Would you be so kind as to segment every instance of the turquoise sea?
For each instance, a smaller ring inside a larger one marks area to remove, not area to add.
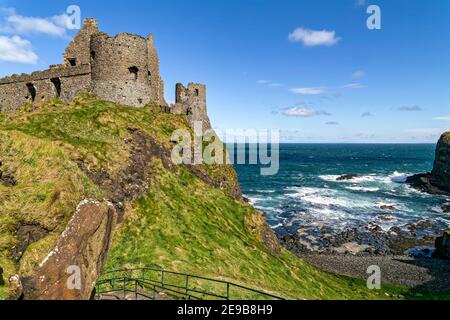
[[[365,227],[370,224],[376,224],[386,231],[395,226],[405,229],[408,224],[427,220],[433,222],[428,232],[437,234],[450,226],[450,214],[443,212],[441,206],[450,201],[448,197],[428,195],[415,190],[404,183],[407,175],[431,171],[434,159],[435,145],[431,144],[280,144],[280,168],[277,175],[269,176],[261,176],[259,165],[235,165],[243,193],[253,206],[264,212],[271,227],[280,234],[295,232],[298,227],[309,229],[313,232],[325,226],[329,229],[337,232],[356,227]],[[335,181],[339,177],[346,174],[356,174],[356,178],[346,181]],[[388,210],[382,206],[392,206]]]

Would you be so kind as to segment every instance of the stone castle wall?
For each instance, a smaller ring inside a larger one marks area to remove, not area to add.
[[[176,86],[176,99],[175,103],[172,107],[172,112],[175,114],[184,114],[188,116],[188,119],[191,125],[196,121],[202,121],[205,129],[211,128],[210,122],[209,118],[207,114],[206,95],[206,86],[201,84],[193,83],[189,83],[187,87],[183,86],[182,84],[178,83]]]
[[[176,84],[176,104],[169,106],[164,100],[164,82],[161,78],[159,59],[152,34],[146,38],[128,33],[120,33],[114,37],[99,31],[96,19],[85,19],[82,28],[69,44],[64,53],[62,64],[50,66],[48,70],[34,72],[30,74],[16,75],[0,79],[0,112],[17,112],[24,104],[31,103],[38,108],[48,98],[59,98],[67,102],[71,100],[80,92],[91,92],[106,100],[121,104],[138,107],[142,107],[151,102],[155,102],[167,112],[187,115],[188,119],[191,124],[195,121],[203,121],[206,128],[210,128],[210,122],[207,114],[206,101],[206,86],[190,82],[186,88],[181,84]]]
[[[45,71],[34,72],[30,75],[15,75],[0,79],[0,111],[5,112],[14,112],[18,110],[25,104],[30,103],[38,106],[44,101],[49,98],[58,97],[66,101],[72,100],[79,92],[89,90],[88,86],[90,82],[91,74],[90,65],[81,65],[76,67],[66,68],[61,65]]]
[[[156,92],[159,86],[153,88],[150,84],[148,49],[147,39],[142,37],[125,33],[122,33],[114,37],[110,37],[104,33],[99,33],[92,36],[91,41],[91,49],[95,57],[91,60],[92,72],[92,86],[93,92],[103,99],[113,101],[122,104],[143,107],[151,101],[156,101],[157,96]]]

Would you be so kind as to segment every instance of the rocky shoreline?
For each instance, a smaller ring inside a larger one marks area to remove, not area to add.
[[[421,289],[431,292],[450,292],[450,230],[435,230],[432,220],[424,220],[404,225],[394,226],[387,230],[382,230],[376,219],[365,226],[350,228],[337,233],[325,226],[312,230],[307,226],[300,226],[294,234],[279,234],[278,238],[284,247],[324,271],[363,279],[367,278],[367,268],[371,265],[377,265],[381,268],[384,281],[388,283]],[[441,195],[450,196],[450,131],[442,135],[437,145],[435,162],[432,173],[418,174],[407,178],[403,182],[420,191],[435,195]],[[337,178],[337,181],[351,180],[357,178],[356,174],[347,174]],[[446,202],[442,206],[443,213],[450,213],[450,203]],[[382,221],[389,221],[390,217],[388,214],[376,217]],[[385,206],[381,208],[387,212],[396,208]]]

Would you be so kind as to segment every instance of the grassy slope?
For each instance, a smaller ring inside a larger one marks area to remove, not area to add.
[[[24,112],[12,117],[0,116],[0,156],[3,162],[2,170],[13,173],[19,182],[16,187],[0,187],[0,264],[5,270],[5,276],[17,272],[29,273],[55,243],[59,232],[63,230],[77,203],[84,198],[100,198],[100,193],[74,162],[81,159],[91,168],[105,168],[110,172],[117,171],[128,157],[128,148],[124,141],[128,136],[127,127],[134,127],[145,131],[163,145],[170,146],[170,133],[177,128],[187,126],[184,117],[152,112],[151,108],[141,109],[130,108],[96,100],[88,96],[81,96],[67,106],[55,101],[49,104],[40,111],[29,113]],[[108,268],[121,268],[125,266],[153,265],[173,270],[228,280],[268,291],[291,298],[308,299],[320,298],[333,299],[369,299],[386,297],[366,289],[363,282],[322,273],[283,249],[280,257],[273,256],[250,231],[246,222],[256,219],[254,209],[245,203],[236,201],[226,195],[222,191],[212,188],[193,176],[183,167],[178,167],[172,172],[166,171],[157,158],[153,162],[156,172],[148,195],[141,200],[128,204],[124,223],[117,230],[108,261]],[[28,248],[19,266],[15,265],[8,252],[15,244],[14,229],[21,223],[38,223],[54,231],[45,238]],[[216,175],[228,174],[227,169],[207,168]],[[0,298],[5,297],[7,289],[0,286]]]

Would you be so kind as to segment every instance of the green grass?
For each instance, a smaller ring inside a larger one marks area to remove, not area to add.
[[[261,216],[248,204],[235,200],[228,195],[237,182],[234,170],[229,166],[200,166],[202,172],[216,179],[227,179],[230,183],[222,190],[211,187],[192,175],[185,167],[179,166],[170,171],[164,169],[159,159],[154,158],[152,163],[154,170],[149,193],[138,201],[126,204],[125,221],[117,228],[107,263],[108,269],[119,269],[129,266],[153,266],[180,272],[226,280],[294,299],[386,299],[385,292],[407,295],[407,290],[388,286],[379,292],[367,290],[363,281],[337,276],[322,272],[285,250],[278,256],[273,255],[262,243],[252,228],[261,224]],[[127,165],[129,146],[123,141],[131,136],[127,128],[136,128],[145,132],[162,145],[170,149],[172,132],[179,128],[188,128],[186,117],[160,113],[155,105],[140,109],[112,104],[84,94],[66,106],[59,100],[51,100],[38,111],[28,112],[27,108],[15,115],[0,115],[0,156],[3,163],[1,169],[15,176],[19,184],[13,187],[0,186],[0,262],[6,279],[14,273],[29,274],[55,244],[59,235],[65,227],[79,201],[85,198],[102,198],[103,194],[78,167],[77,162],[82,161],[90,168],[105,170],[112,174]],[[37,223],[52,231],[44,238],[28,247],[19,264],[12,260],[11,249],[18,243],[14,233],[20,223]],[[8,287],[0,287],[0,299],[7,297]],[[240,292],[235,292],[237,298],[249,297]],[[212,286],[210,290],[221,290]]]
[[[261,288],[276,295],[297,299],[378,299],[387,297],[367,289],[362,281],[327,274],[318,270],[285,250],[278,257],[269,252],[251,231],[245,221],[252,220],[257,214],[253,208],[245,203],[233,200],[219,191],[212,189],[187,172],[183,167],[174,172],[166,171],[157,159],[155,164],[158,173],[151,185],[151,190],[146,197],[132,204],[127,212],[125,221],[117,231],[107,265],[108,269],[119,269],[124,267],[151,266],[178,272],[204,276],[238,283],[254,288]],[[219,285],[212,290],[221,291]],[[247,298],[238,294],[237,298]]]

